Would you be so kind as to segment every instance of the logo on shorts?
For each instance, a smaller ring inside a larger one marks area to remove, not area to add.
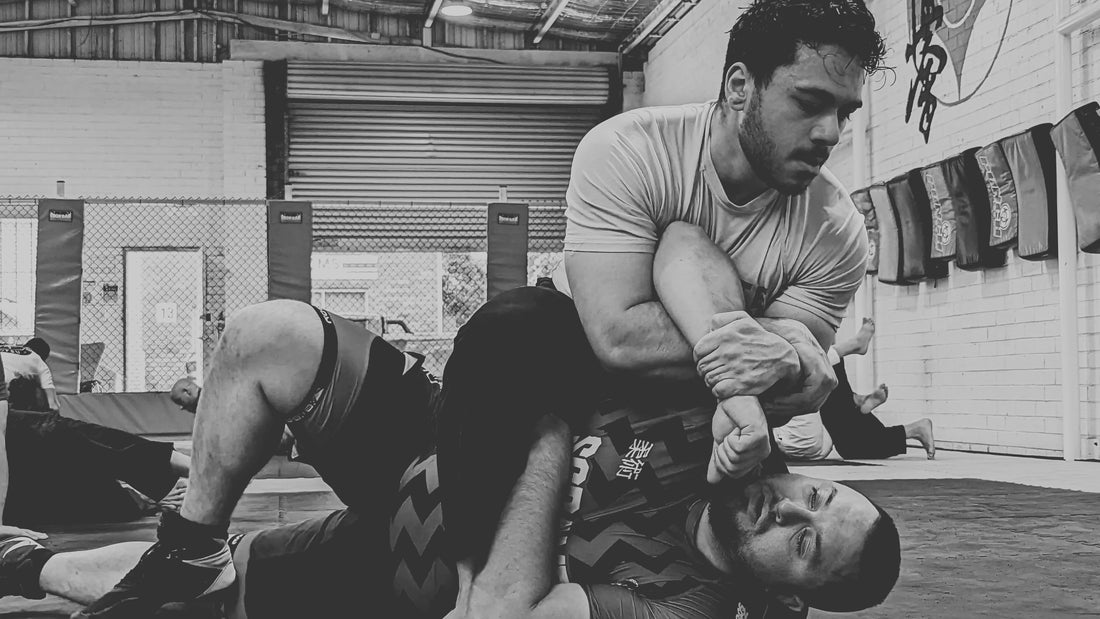
[[[64,210],[50,209],[48,212],[48,221],[52,222],[69,223],[73,221],[73,210]]]
[[[735,619],[749,619],[749,614],[747,610],[742,603],[738,603],[737,611],[736,614]]]
[[[281,211],[279,221],[282,224],[302,224],[304,219],[303,213],[300,211]]]
[[[303,420],[311,415],[314,410],[318,407],[327,389],[325,385],[313,390],[306,404],[300,412],[287,419],[286,424],[295,423]]]
[[[627,453],[621,460],[620,464],[616,473],[616,477],[622,478],[634,481],[638,479],[653,446],[652,442],[639,439],[634,439]]]
[[[519,225],[520,221],[519,215],[515,215],[509,214],[498,213],[497,219],[497,223],[501,225]]]

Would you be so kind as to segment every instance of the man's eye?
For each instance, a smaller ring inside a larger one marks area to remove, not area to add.
[[[814,488],[812,492],[810,502],[810,506],[811,510],[816,510],[817,506],[819,493],[817,488]]]
[[[818,111],[818,106],[803,100],[799,99],[798,103],[802,110],[809,114],[816,114]]]
[[[807,529],[803,529],[799,534],[796,543],[797,552],[799,556],[802,556],[808,531]]]

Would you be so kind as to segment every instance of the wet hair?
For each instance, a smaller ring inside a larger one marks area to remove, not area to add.
[[[810,607],[831,612],[852,612],[867,609],[882,603],[894,587],[899,575],[900,565],[900,538],[893,520],[881,507],[872,502],[879,515],[868,534],[861,552],[857,569],[837,580],[831,581],[812,591],[803,593],[802,597]]]
[[[756,83],[762,88],[769,84],[776,68],[794,63],[800,43],[815,50],[824,45],[836,45],[850,53],[869,75],[882,69],[886,50],[883,38],[875,29],[875,19],[862,0],[755,0],[736,21],[730,31],[719,99],[725,100],[725,80],[731,66],[739,62],[744,63]]]
[[[40,357],[44,362],[50,355],[51,349],[48,343],[43,338],[35,337],[27,341],[24,346],[32,351]]]

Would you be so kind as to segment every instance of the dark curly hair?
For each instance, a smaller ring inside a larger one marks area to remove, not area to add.
[[[869,75],[884,68],[883,61],[886,51],[884,40],[876,30],[874,17],[865,5],[864,0],[755,0],[739,17],[730,31],[719,99],[725,99],[725,79],[731,66],[738,62],[743,62],[758,85],[767,87],[777,67],[789,65],[795,61],[799,43],[815,49],[823,45],[837,45],[850,53]]]

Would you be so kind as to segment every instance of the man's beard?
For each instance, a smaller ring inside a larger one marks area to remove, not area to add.
[[[805,190],[806,186],[802,184],[783,183],[778,179],[783,163],[777,154],[777,149],[774,141],[764,127],[761,108],[762,93],[758,91],[752,96],[747,109],[738,136],[742,151],[754,173],[768,186],[786,195],[796,195]]]
[[[745,569],[747,565],[743,552],[745,543],[752,533],[743,527],[737,516],[746,511],[748,503],[743,486],[732,496],[726,496],[719,500],[711,499],[708,504],[708,512],[709,522],[719,547],[717,550],[737,569]]]

